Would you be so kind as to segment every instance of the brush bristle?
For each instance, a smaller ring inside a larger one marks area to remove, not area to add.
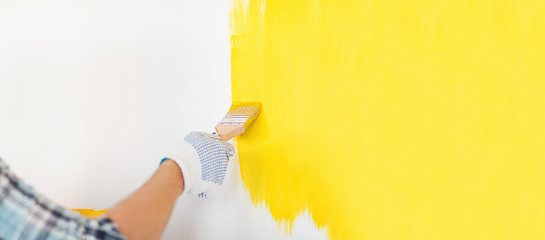
[[[234,137],[243,133],[257,117],[261,110],[261,103],[257,102],[233,102],[228,112],[222,119],[216,127],[216,130],[219,136],[222,141],[226,141]]]
[[[261,103],[259,102],[233,102],[226,116],[246,116],[248,117],[244,124],[243,124],[246,129],[256,118],[259,114],[261,110]]]

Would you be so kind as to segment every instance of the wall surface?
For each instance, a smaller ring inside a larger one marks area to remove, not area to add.
[[[188,130],[210,131],[227,110],[231,101],[229,23],[230,1],[104,0],[93,1],[73,0],[23,1],[0,1],[0,155],[18,175],[48,197],[69,208],[108,208],[139,186],[156,168],[164,153],[172,149]],[[271,218],[266,207],[254,207],[241,185],[230,178],[225,189],[215,198],[204,201],[190,197],[181,197],[163,239],[282,239],[286,236]],[[298,220],[292,239],[324,239],[326,235],[315,228],[307,216]]]
[[[413,239],[417,240],[456,239],[545,239],[545,94],[545,2],[541,0],[520,1],[474,0],[440,1],[352,0],[342,1],[320,0],[241,0],[236,2],[232,15],[232,84],[234,100],[262,101],[264,111],[247,133],[239,138],[241,172],[244,186],[250,190],[252,201],[267,204],[276,220],[289,223],[307,208],[316,224],[327,227],[332,239]]]

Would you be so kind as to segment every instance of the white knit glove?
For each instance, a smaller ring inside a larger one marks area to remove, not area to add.
[[[184,181],[184,188],[183,193],[196,194],[202,197],[210,196],[217,191],[223,182],[228,167],[229,159],[236,155],[236,149],[229,143],[221,141],[218,135],[199,132],[191,132],[186,135],[181,146],[174,152],[167,155],[166,159],[174,160],[179,166],[182,172]]]

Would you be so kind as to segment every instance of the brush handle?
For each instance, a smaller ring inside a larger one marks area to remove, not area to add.
[[[217,125],[215,129],[219,136],[221,141],[227,141],[235,137],[236,136],[241,134],[245,132],[245,128],[244,125],[223,125],[219,124],[221,125]]]

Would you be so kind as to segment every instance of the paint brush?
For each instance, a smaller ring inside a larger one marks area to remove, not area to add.
[[[245,131],[256,118],[259,114],[261,109],[261,103],[257,102],[233,102],[228,112],[217,125],[215,128],[222,141],[227,141],[232,138],[245,132]]]

